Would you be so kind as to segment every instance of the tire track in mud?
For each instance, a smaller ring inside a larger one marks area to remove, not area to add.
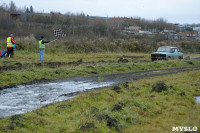
[[[192,67],[181,67],[175,68],[159,69],[155,70],[139,71],[131,72],[127,73],[109,74],[101,75],[102,78],[107,81],[112,81],[114,79],[119,79],[119,80],[124,82],[128,82],[141,79],[144,78],[148,78],[157,76],[161,76],[166,75],[173,74],[186,71],[199,70],[200,70],[200,66],[194,66]],[[34,80],[30,82],[19,84],[8,85],[6,86],[0,87],[0,91],[1,90],[9,88],[14,88],[18,86],[16,85],[29,85],[41,83],[47,83],[56,80],[46,79],[43,79],[39,80]],[[98,75],[96,76],[89,76],[92,77],[99,77]],[[70,79],[69,77],[68,79]]]
[[[0,66],[0,72],[2,71],[17,70],[15,71],[20,70],[32,68],[39,67],[37,68],[44,67],[55,68],[65,66],[77,66],[82,64],[83,65],[92,65],[100,63],[126,63],[130,62],[134,63],[141,62],[151,62],[150,58],[148,61],[148,59],[144,59],[143,60],[144,56],[122,56],[120,57],[119,57],[117,61],[111,60],[106,60],[108,61],[102,60],[101,60],[94,62],[83,62],[83,59],[80,59],[76,61],[68,62],[52,62],[36,63],[27,63],[23,64],[19,62],[16,62],[15,64],[8,66],[6,65]],[[200,60],[200,58],[194,58],[187,60],[188,61],[196,60]],[[127,60],[129,59],[133,60],[131,61]]]
[[[42,67],[46,67],[53,68],[65,66],[77,66],[81,64],[84,65],[92,65],[100,63],[124,63],[133,62],[133,61],[128,61],[127,57],[128,58],[132,60],[134,60],[134,61],[134,63],[139,62],[150,62],[150,60],[140,60],[145,57],[143,56],[121,56],[120,58],[119,56],[117,61],[115,60],[103,60],[103,59],[96,61],[87,62],[83,62],[83,59],[77,59],[77,61],[67,62],[51,62],[35,63],[27,63],[23,64],[19,62],[17,62],[9,66],[7,65],[0,66],[0,71],[4,71],[15,70],[15,71],[20,70],[32,68],[38,67],[38,68]],[[7,63],[5,60],[5,64]],[[98,57],[95,57],[95,58],[99,58]],[[100,58],[102,58],[103,57],[99,57]]]
[[[27,63],[23,64],[19,62],[16,63],[10,66],[5,66],[7,65],[1,66],[0,67],[0,71],[16,70],[21,70],[25,69],[39,67],[37,68],[41,67],[45,67],[54,68],[63,66],[68,65],[76,65],[74,66],[82,64],[82,59],[79,59],[81,60],[70,62],[52,62],[36,63]]]
[[[176,68],[172,68],[156,70],[142,71],[138,71],[129,73],[125,73],[115,74],[105,75],[101,76],[106,82],[110,82],[114,79],[118,79],[118,82],[116,81],[114,82],[120,83],[131,82],[133,82],[142,79],[146,79],[159,76],[165,76],[173,74],[176,74],[182,72],[189,71],[200,70],[200,66],[196,66],[198,67],[188,67]],[[105,88],[106,87],[101,87],[99,88],[87,89],[84,91],[78,91],[66,94],[62,94],[61,96],[73,97],[85,92],[91,91],[103,88]],[[124,81],[123,79],[124,77]],[[108,85],[107,87],[109,87]]]

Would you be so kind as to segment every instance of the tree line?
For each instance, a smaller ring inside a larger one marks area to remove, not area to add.
[[[53,29],[61,29],[66,33],[67,37],[60,42],[57,42],[64,44],[60,50],[67,49],[69,53],[70,51],[77,52],[77,51],[84,52],[97,52],[108,51],[114,52],[121,51],[125,52],[126,51],[134,52],[132,51],[142,52],[153,51],[159,46],[168,44],[162,42],[166,40],[164,35],[159,34],[154,36],[140,36],[132,34],[128,34],[121,31],[126,27],[133,26],[139,26],[143,30],[150,30],[163,31],[164,29],[173,30],[177,30],[177,26],[173,24],[169,24],[165,19],[161,18],[154,20],[147,20],[139,17],[135,18],[115,18],[121,20],[115,21],[115,19],[104,17],[98,17],[86,15],[83,13],[79,13],[75,14],[70,12],[63,14],[58,12],[54,12],[46,13],[36,12],[32,6],[30,8],[26,7],[22,8],[18,8],[13,1],[8,5],[4,4],[0,5],[0,38],[4,38],[4,40],[12,33],[17,37],[27,37],[30,39],[19,40],[18,43],[19,49],[24,50],[30,48],[32,48],[28,50],[38,49],[36,47],[37,43],[36,43],[40,36],[45,36],[45,39],[50,40],[56,39],[53,33]],[[54,51],[58,49],[55,44],[55,48],[51,47],[53,49],[48,51]],[[184,44],[184,49],[190,43]],[[196,46],[197,41],[194,45],[194,51]]]
[[[122,37],[120,31],[126,27],[133,26],[140,26],[144,30],[155,29],[158,31],[162,31],[165,29],[169,29],[173,30],[177,28],[173,24],[169,24],[162,18],[155,20],[148,20],[140,18],[123,18],[123,21],[117,23],[117,27],[115,22],[111,21],[109,18],[103,17],[94,17],[86,15],[83,13],[78,14],[74,14],[69,12],[65,14],[62,14],[58,12],[44,13],[36,13],[31,5],[31,8],[25,7],[22,9],[18,8],[13,1],[8,5],[4,4],[0,6],[0,20],[1,36],[7,36],[11,31],[17,35],[22,36],[28,36],[33,33],[37,38],[41,33],[49,38],[53,35],[49,35],[49,31],[51,31],[56,28],[61,28],[66,32],[68,36],[76,36],[97,37],[101,36],[114,37]]]

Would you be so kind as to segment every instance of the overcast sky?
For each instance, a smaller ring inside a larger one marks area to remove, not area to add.
[[[47,12],[54,11],[64,13],[70,12],[73,13],[83,13],[87,15],[93,16],[116,17],[139,17],[151,20],[154,20],[159,18],[163,18],[168,21],[166,22],[183,24],[186,23],[192,24],[193,23],[200,23],[200,0],[12,0],[17,6],[23,8],[24,6],[28,7],[33,6],[34,11],[38,11]],[[11,0],[0,0],[0,6],[4,3],[9,4]]]

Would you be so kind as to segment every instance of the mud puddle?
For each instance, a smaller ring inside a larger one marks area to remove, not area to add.
[[[86,77],[77,77],[65,80],[58,80],[53,82],[36,84],[28,85],[20,85],[14,88],[8,88],[0,91],[0,117],[11,116],[9,115],[25,113],[41,107],[50,103],[54,103],[59,101],[63,101],[75,96],[82,92],[92,90],[95,88],[101,88],[107,86],[111,86],[115,84],[134,81],[135,80],[157,76],[172,74],[184,71],[188,71],[198,69],[199,71],[200,67],[192,67],[190,68],[179,68],[165,69],[157,71],[142,71],[129,73],[117,74],[113,74],[100,76]]]

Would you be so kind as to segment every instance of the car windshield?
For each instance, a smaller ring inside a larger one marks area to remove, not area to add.
[[[157,51],[158,52],[170,52],[170,48],[168,47],[159,47]]]

